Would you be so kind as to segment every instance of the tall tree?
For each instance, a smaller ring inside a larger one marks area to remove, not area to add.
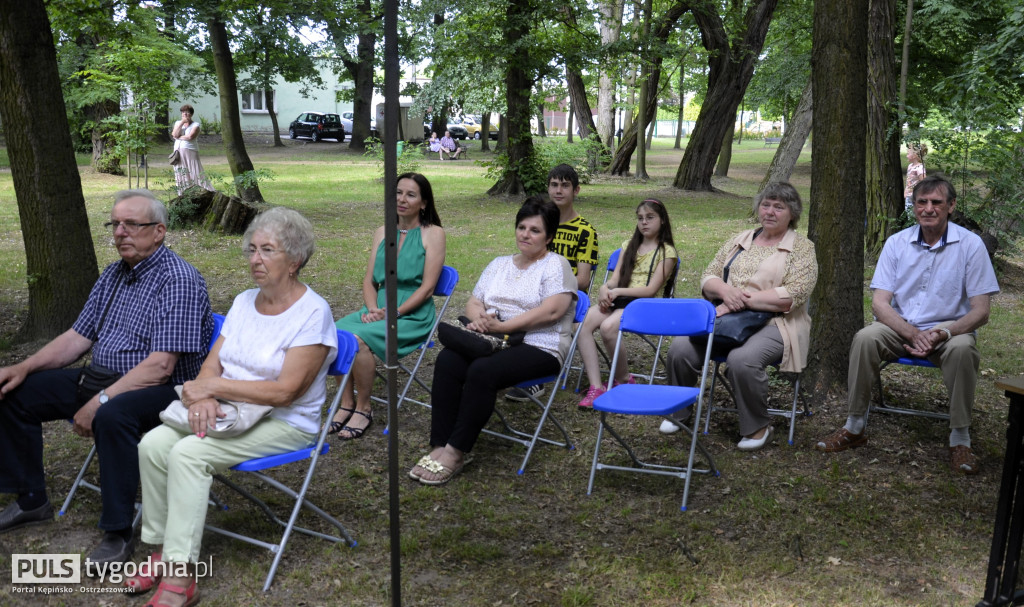
[[[707,50],[709,67],[708,91],[674,180],[674,186],[681,189],[705,191],[712,191],[711,178],[726,132],[735,121],[736,112],[752,76],[754,67],[763,46],[769,25],[778,0],[751,0],[742,16],[742,29],[732,34],[726,29],[726,21],[717,13],[717,2],[703,2],[693,12],[704,46]]]
[[[812,81],[808,80],[795,111],[783,135],[763,180],[760,185],[759,190],[764,189],[769,183],[789,181],[796,163],[805,145],[812,126],[813,102]]]
[[[903,208],[901,164],[899,153],[900,143],[895,54],[896,0],[869,0],[867,108],[868,108],[866,229],[865,248],[870,255],[877,256]]]
[[[508,55],[505,77],[505,88],[507,112],[504,131],[507,135],[507,144],[505,150],[507,161],[506,169],[502,178],[487,191],[491,195],[520,195],[524,193],[536,193],[542,189],[535,175],[538,171],[530,126],[530,95],[534,78],[531,73],[535,68],[536,58],[531,56],[529,36],[533,25],[538,16],[534,0],[509,0],[508,13],[502,28],[504,48]]]
[[[803,376],[809,389],[819,395],[845,385],[849,350],[854,335],[863,325],[863,246],[865,199],[866,109],[868,0],[817,0],[814,4],[814,23],[812,61],[812,79],[814,92],[812,153],[813,157],[808,236],[815,242],[818,266],[818,281],[810,302],[812,314],[811,355]]]
[[[615,62],[609,61],[602,61],[599,65],[598,119],[597,128],[599,139],[607,149],[613,149],[613,143],[615,120],[615,90],[618,79],[617,68]],[[611,50],[618,41],[621,33],[624,0],[599,0],[601,46],[606,56],[611,54]]]
[[[330,10],[325,10],[322,17],[326,22],[334,50],[352,81],[353,124],[349,148],[359,150],[365,149],[367,139],[370,135],[370,124],[374,111],[372,105],[376,59],[376,45],[383,18],[380,8],[370,0],[356,0],[352,2],[330,3]],[[321,3],[315,3],[315,7],[319,8]]]
[[[907,0],[907,4],[903,37],[902,58],[900,65],[899,97],[898,102],[898,113],[901,126],[905,112],[908,71],[909,69],[910,47],[913,19],[913,14],[914,0]]]
[[[647,78],[649,90],[656,92],[649,97],[646,106],[646,119],[650,122],[656,115],[659,95],[658,90],[658,85],[661,79],[663,61],[668,54],[661,49],[665,49],[665,43],[679,20],[690,8],[689,4],[683,0],[676,0],[659,19],[651,37],[652,48],[655,49],[651,56],[649,73]],[[624,175],[628,172],[632,155],[638,143],[637,130],[637,122],[633,121],[624,127],[623,135],[607,171],[614,175]]]
[[[73,151],[58,73],[55,48],[49,20],[42,0],[0,3],[0,121],[4,126],[25,249],[30,309],[18,336],[27,339],[53,337],[73,324],[98,276],[97,264],[79,175]]]
[[[649,84],[649,70],[648,51],[650,47],[650,38],[652,14],[652,0],[644,0],[641,18],[642,22],[640,42],[640,62],[641,84],[639,94],[638,108],[646,108],[649,97],[656,97],[657,81],[653,89]],[[639,181],[645,181],[649,179],[646,168],[646,145],[642,145],[638,148],[637,157],[637,167],[635,173],[635,179]],[[641,111],[638,115],[638,133],[644,133],[648,124],[646,113]]]
[[[225,23],[219,14],[207,18],[208,31],[218,82],[222,129],[222,135],[229,166],[235,179],[237,194],[244,200],[252,202],[264,202],[257,180],[253,179],[254,167],[246,149],[241,128],[235,68]]]
[[[235,17],[239,27],[234,40],[235,48],[233,53],[235,68],[240,76],[238,86],[244,92],[265,91],[265,108],[271,120],[275,147],[283,147],[275,104],[275,90],[278,80],[302,83],[301,94],[306,95],[311,87],[323,87],[324,83],[320,75],[320,64],[314,61],[310,46],[298,37],[296,32],[309,24],[305,17],[296,17],[288,12],[292,6],[268,3],[252,7],[245,7],[235,12]]]

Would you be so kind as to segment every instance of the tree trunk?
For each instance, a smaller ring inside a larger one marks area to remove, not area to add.
[[[490,139],[489,135],[490,131],[490,112],[485,111],[482,115],[481,120],[481,130],[480,151],[490,151]]]
[[[571,107],[582,139],[587,140],[597,140],[598,132],[593,120],[593,115],[586,92],[585,84],[580,72],[574,70],[566,69],[566,76]],[[588,168],[591,173],[596,173],[598,169],[600,158],[607,152],[607,148],[603,145],[599,147],[595,146],[588,147]]]
[[[357,37],[355,61],[346,49],[346,34],[334,21],[328,21],[328,27],[334,47],[353,83],[353,108],[352,131],[349,135],[349,148],[355,150],[365,150],[366,140],[371,134],[371,122],[375,111],[372,105],[376,34],[371,26],[363,27]],[[361,24],[372,24],[375,18],[370,0],[359,0],[354,4]]]
[[[685,82],[685,75],[684,64],[685,60],[681,60],[679,71],[679,107],[676,132],[676,136],[674,145],[674,149],[681,149],[681,141],[685,113],[685,94],[684,90]]]
[[[727,177],[731,159],[732,143],[735,136],[735,122],[732,127],[727,131],[722,143],[722,147],[714,173],[715,177]]]
[[[778,0],[758,0],[750,5],[744,18],[744,32],[738,32],[734,46],[729,46],[730,36],[718,14],[711,11],[698,10],[692,11],[705,47],[708,51],[709,74],[708,79],[708,91],[674,180],[674,187],[689,190],[712,191],[711,178],[725,135],[735,120],[736,112],[752,76],[754,66],[761,52],[769,25]]]
[[[545,98],[545,93],[538,82],[537,89],[537,95],[540,100],[537,105],[537,120],[538,128],[537,133],[539,137],[547,138],[544,112]]]
[[[812,142],[813,159],[808,236],[815,242],[819,273],[810,304],[813,321],[809,365],[803,375],[809,390],[819,398],[833,389],[845,387],[849,360],[848,355],[854,334],[863,326],[863,246],[865,199],[865,168],[867,45],[868,0],[817,0],[814,5],[814,28],[812,51],[812,79],[814,90],[813,128],[815,136]]]
[[[908,75],[913,14],[913,0],[907,0],[907,4],[900,75],[898,107],[898,112],[901,128],[905,112],[906,88]]]
[[[628,172],[632,155],[638,142],[636,124],[632,123],[624,132],[607,171],[613,175],[623,176]],[[653,35],[652,47],[658,47],[663,45],[673,30],[678,19],[689,10],[689,4],[681,0],[677,0],[665,13],[660,19]],[[659,82],[664,55],[658,52],[651,59],[650,74],[647,80],[651,91],[658,91],[657,86]],[[658,94],[654,93],[650,97],[647,107],[647,115],[649,121],[656,115]]]
[[[895,32],[896,0],[870,0],[868,48],[867,110],[868,114],[867,155],[867,199],[865,249],[869,255],[878,256],[885,240],[892,232],[895,221],[904,208],[902,192],[903,188],[899,148],[900,144],[897,109],[892,103],[897,94],[894,36]]]
[[[251,180],[248,184],[237,181],[239,177],[252,172],[254,168],[246,150],[240,124],[239,106],[235,71],[225,24],[219,17],[213,17],[207,22],[216,73],[218,81],[222,129],[222,137],[230,169],[236,180],[236,189],[239,196],[244,200],[252,202],[263,202],[263,198],[258,184]]]
[[[652,0],[644,0],[642,12],[640,16],[642,20],[640,54],[640,64],[641,84],[639,93],[638,108],[647,108],[649,98],[657,99],[657,80],[651,85],[647,76],[651,68],[647,51],[650,47],[650,37],[652,14]],[[637,154],[637,169],[634,178],[639,181],[647,181],[649,177],[646,166],[646,151],[649,145],[645,144],[639,147]],[[646,112],[638,111],[638,134],[646,133],[648,122]]]
[[[599,70],[598,115],[597,132],[600,140],[608,150],[613,149],[614,145],[616,75],[610,62],[600,62]],[[618,41],[620,36],[623,8],[623,0],[599,0],[601,46],[606,48]]]
[[[219,192],[206,190],[198,186],[191,186],[179,196],[168,201],[167,207],[174,219],[175,227],[185,227],[197,225],[210,232],[232,234],[243,234],[251,221],[266,208],[266,205],[244,201],[236,196],[229,196]]]
[[[573,143],[573,136],[574,138],[573,129],[574,126],[573,121],[573,110],[571,104],[567,107],[566,118],[566,135],[568,143]]]
[[[122,159],[112,152],[115,143],[110,134],[110,128],[101,122],[107,118],[121,113],[118,101],[109,100],[85,106],[83,112],[86,119],[92,121],[94,125],[91,130],[92,152],[92,166],[97,172],[123,176],[124,172],[120,165]],[[165,121],[166,123],[167,112],[163,111]]]
[[[49,20],[42,0],[0,3],[0,121],[3,125],[24,243],[28,284],[28,313],[18,335],[19,339],[51,338],[73,326],[98,276],[97,263],[80,178],[73,151]]]
[[[775,154],[764,178],[759,187],[759,191],[764,189],[769,183],[789,181],[796,163],[801,154],[812,125],[812,108],[813,104],[812,81],[809,80],[803,91],[797,107],[788,128],[784,132]]]
[[[272,89],[267,89],[265,90],[267,110],[272,123],[273,139],[273,147],[285,147],[280,136],[280,129],[278,121],[278,117],[275,108],[275,104],[276,92]]]
[[[376,32],[369,28],[364,28],[358,35],[356,54],[359,63],[348,68],[354,82],[353,123],[349,150],[366,150],[366,140],[371,134],[370,125],[374,112],[372,103],[374,86]],[[360,0],[356,4],[360,17],[366,23],[370,23],[374,18],[371,0]]]
[[[735,138],[737,144],[742,144],[744,133],[744,113],[745,107],[742,101],[741,106],[740,112],[739,123],[740,127],[738,135]],[[734,129],[734,136],[735,134],[735,127]]]
[[[529,0],[512,0],[508,6],[508,16],[503,33],[505,48],[513,49],[507,61],[505,78],[507,114],[503,131],[508,140],[505,149],[507,164],[502,178],[487,191],[489,195],[517,196],[527,193],[522,176],[525,171],[531,170],[534,158],[534,151],[530,123],[531,106],[530,95],[533,85],[532,79],[523,66],[530,65],[529,48],[517,42],[528,36],[532,22],[533,11]]]
[[[641,73],[641,84],[639,88],[638,110],[635,129],[638,134],[646,134],[647,116],[647,112],[642,110],[648,106],[648,83],[642,68]],[[649,178],[646,168],[646,145],[640,145],[637,150],[637,167],[633,178],[638,181],[647,181]],[[655,97],[653,94],[649,97]]]
[[[638,144],[638,134],[637,132],[639,121],[632,121],[628,129],[623,134],[621,140],[614,156],[608,170],[612,175],[621,176],[625,176],[629,171],[632,156]],[[657,100],[655,95],[651,97],[647,104],[647,116],[651,117],[657,112]],[[653,72],[651,76],[652,80],[660,78],[660,69]]]
[[[499,135],[495,145],[495,153],[501,154],[505,152],[508,142],[508,120],[506,114],[499,114]]]
[[[167,110],[173,99],[159,100],[154,105],[154,122],[158,128],[154,138],[157,143],[171,145],[175,142],[170,137],[173,123],[170,119],[170,114]],[[175,14],[177,10],[174,0],[170,0],[161,3],[160,11],[162,15],[163,26],[160,32],[163,37],[169,40],[173,40],[175,31]],[[169,67],[165,72],[169,81],[172,77]]]

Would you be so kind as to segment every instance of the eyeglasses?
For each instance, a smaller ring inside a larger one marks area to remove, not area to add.
[[[142,228],[159,224],[161,222],[154,222],[140,223],[133,221],[110,221],[103,224],[105,228],[109,229],[113,232],[116,233],[119,227],[123,227],[128,234],[133,235],[137,233]]]
[[[246,258],[251,259],[253,255],[258,255],[261,259],[265,260],[272,257],[281,251],[268,246],[260,247],[251,246],[246,249],[243,249],[243,254]]]

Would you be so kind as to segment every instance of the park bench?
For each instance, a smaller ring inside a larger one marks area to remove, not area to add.
[[[764,140],[764,147],[768,147],[772,145],[776,145],[780,143],[782,137],[766,137]]]

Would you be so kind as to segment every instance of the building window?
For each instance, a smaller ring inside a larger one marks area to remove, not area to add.
[[[266,102],[266,91],[262,90],[241,93],[241,110],[244,112],[255,112],[266,113],[268,110],[268,105]]]

